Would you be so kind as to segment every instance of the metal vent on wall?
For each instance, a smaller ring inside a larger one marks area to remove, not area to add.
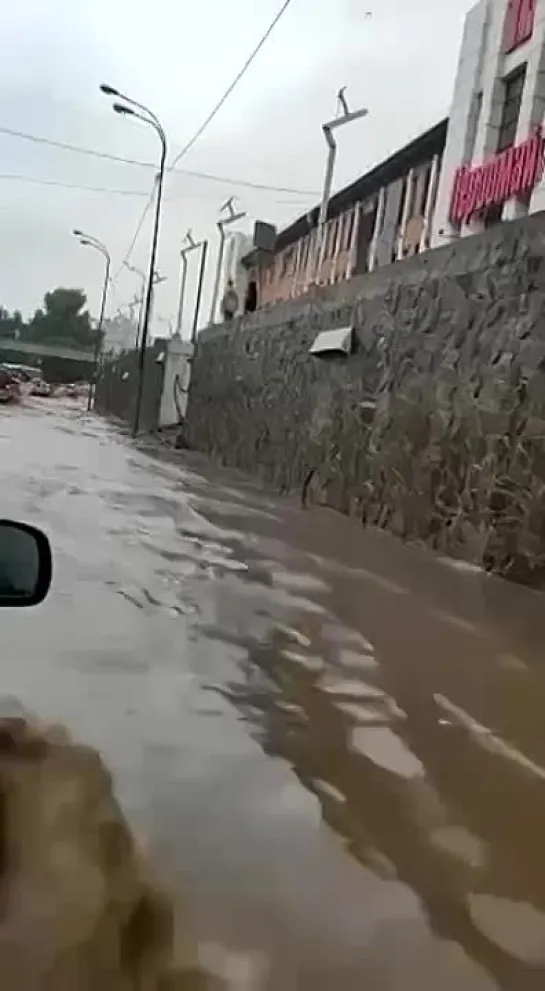
[[[354,331],[352,325],[320,332],[315,339],[308,353],[318,357],[324,357],[347,356],[352,353],[354,341]]]

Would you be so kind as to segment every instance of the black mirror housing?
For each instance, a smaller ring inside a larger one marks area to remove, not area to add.
[[[44,600],[48,593],[52,578],[52,555],[49,540],[41,530],[31,525],[18,521],[0,519],[0,607],[22,607],[38,605]]]

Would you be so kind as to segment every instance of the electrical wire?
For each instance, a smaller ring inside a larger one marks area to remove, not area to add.
[[[149,195],[146,191],[82,185],[63,182],[59,180],[52,180],[38,177],[34,177],[16,173],[0,174],[0,181],[9,180],[26,182],[28,183],[46,186],[50,186],[80,191],[103,193],[112,194],[123,196],[132,196],[145,197]]]
[[[270,36],[276,26],[290,5],[293,0],[284,0],[283,4],[273,20],[231,83],[218,102],[194,134],[174,159],[167,171],[171,172],[178,163],[194,145],[217,114],[242,78]],[[137,226],[133,239],[118,272],[114,278],[117,279],[123,268],[130,260],[147,215],[152,204],[155,190],[155,183],[154,188]]]
[[[67,183],[59,180],[53,180],[16,173],[0,173],[0,181],[17,181],[49,187],[54,187],[79,191],[125,196],[148,197],[145,208],[141,216],[130,245],[122,262],[112,279],[112,285],[117,281],[127,262],[129,262],[149,211],[152,205],[155,193],[156,184],[150,194],[142,190],[132,190]],[[278,205],[283,204],[297,206],[297,202],[289,200],[278,200]]]
[[[121,264],[111,280],[112,288],[118,280],[121,273],[130,260],[148,213],[152,205],[155,192],[155,185],[150,194],[142,190],[132,190],[67,183],[61,181],[29,176],[17,173],[0,173],[0,181],[17,181],[49,187],[54,187],[78,191],[125,196],[148,197],[148,201],[142,214],[129,247]],[[278,205],[289,205],[298,206],[297,201],[287,200],[277,200]]]
[[[148,200],[138,223],[133,237],[129,247],[120,265],[113,278],[114,283],[118,280],[119,276],[125,267],[130,261],[133,252],[139,237],[149,211],[153,203],[155,197],[156,187],[156,183],[155,181],[153,187],[149,195]]]
[[[14,181],[77,191],[123,196],[144,197],[150,198],[150,194],[144,190],[136,190],[68,183],[63,181],[26,175],[21,173],[0,173],[0,181]],[[309,202],[308,198],[298,198],[276,199],[272,201],[275,205],[286,205],[300,208]]]
[[[178,154],[167,171],[225,184],[258,190],[290,194],[297,196],[316,197],[318,193],[287,187],[277,186],[246,180],[239,180],[196,170],[177,169],[176,165],[190,150],[223,106],[266,42],[292,1],[286,0],[226,91],[195,133]],[[150,194],[139,190],[114,189],[106,187],[88,186],[32,177],[16,173],[0,175],[0,181],[21,181],[39,185],[90,192],[130,196],[149,197],[126,255],[113,281],[117,279],[125,264],[129,262],[148,213],[153,203],[156,186],[156,181]],[[156,166],[152,163],[125,157],[82,146],[21,131],[0,125],[0,134],[96,158],[155,170]],[[180,197],[171,195],[170,200]]]
[[[0,181],[12,181],[70,190],[103,194],[109,194],[126,197],[150,198],[150,194],[145,190],[137,190],[70,183],[58,180],[26,175],[21,173],[0,173]],[[293,206],[302,209],[304,205],[310,203],[308,198],[295,197],[287,199],[276,199],[271,202],[275,205],[284,206]],[[167,197],[167,202],[173,197]]]
[[[291,0],[284,0],[284,2],[273,20],[234,79],[218,102],[194,134],[182,149],[176,156],[171,165],[169,171],[172,170],[194,145],[217,114],[240,81],[272,33],[274,29],[290,5]]]
[[[105,152],[95,149],[49,138],[42,136],[9,128],[4,126],[0,126],[0,134],[63,150],[104,160],[150,169],[157,170],[157,166],[150,162],[134,159]],[[233,178],[197,170],[179,169],[171,166],[170,171],[178,174],[224,184],[250,188],[258,190],[316,197],[318,193],[310,191]]]

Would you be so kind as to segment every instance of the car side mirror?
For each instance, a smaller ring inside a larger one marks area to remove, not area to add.
[[[0,520],[0,607],[17,607],[37,605],[44,600],[50,588],[52,576],[52,555],[49,540],[42,531],[26,523],[8,520]]]

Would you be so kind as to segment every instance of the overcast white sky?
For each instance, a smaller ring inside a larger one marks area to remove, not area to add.
[[[251,219],[259,218],[283,225],[315,203],[322,183],[325,149],[320,123],[334,114],[336,90],[346,84],[350,106],[367,105],[370,116],[346,129],[339,140],[336,189],[352,180],[448,113],[464,17],[471,0],[295,0],[236,91],[180,166],[234,178],[309,191],[309,196],[259,191],[179,175],[168,177],[158,268],[168,279],[157,292],[156,315],[173,320],[176,309],[179,243],[189,226],[197,237],[211,235],[220,204],[234,192]],[[279,0],[20,0],[0,6],[0,126],[149,161],[159,153],[155,133],[140,122],[115,116],[97,86],[105,80],[152,107],[162,120],[169,137],[171,159],[195,131],[234,76],[281,5]],[[29,313],[40,303],[44,293],[58,285],[82,287],[87,293],[91,310],[96,312],[102,274],[100,255],[80,247],[70,233],[75,225],[107,242],[117,269],[129,245],[146,199],[36,185],[7,178],[14,173],[50,180],[148,193],[154,172],[133,166],[97,160],[0,134],[0,304]],[[112,313],[138,290],[135,277],[125,271],[116,281],[109,305]],[[147,265],[150,228],[148,221],[137,244],[132,262],[143,268]]]

